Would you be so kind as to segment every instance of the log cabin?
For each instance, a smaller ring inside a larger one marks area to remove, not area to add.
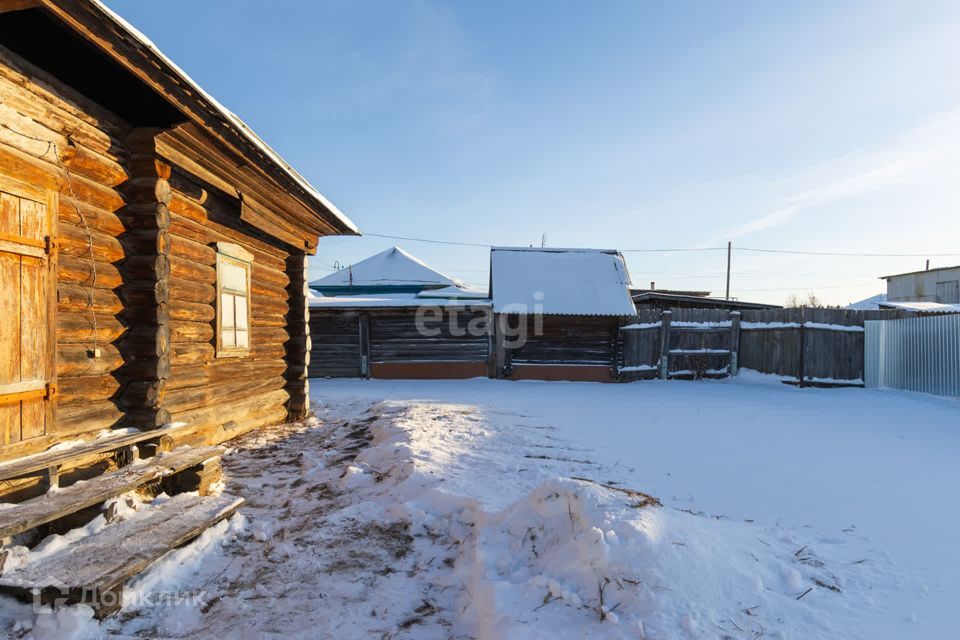
[[[496,338],[495,369],[497,377],[510,379],[615,382],[618,374],[619,327],[636,314],[629,290],[630,278],[623,256],[616,250],[543,248],[493,247],[491,251],[491,288]]]
[[[358,233],[355,225],[235,116],[219,104],[143,36],[97,0],[0,0],[0,501],[0,587],[0,592],[47,603],[85,602],[102,617],[120,609],[124,582],[170,550],[237,511],[244,499],[214,490],[220,475],[220,443],[255,428],[304,417],[309,405],[307,378],[310,351],[307,261],[323,235]],[[52,553],[3,571],[9,545],[34,545],[49,533],[61,533],[101,516],[107,526]],[[148,498],[164,492],[172,498],[157,505],[144,501],[141,517],[113,520],[109,503],[135,491]]]
[[[308,409],[307,368],[310,348],[307,295],[307,261],[323,235],[358,233],[355,225],[235,116],[205,92],[140,33],[96,0],[3,0],[0,9],[0,462],[44,450],[59,442],[126,427],[143,430],[184,422],[180,440],[213,445],[256,427],[302,417]]]

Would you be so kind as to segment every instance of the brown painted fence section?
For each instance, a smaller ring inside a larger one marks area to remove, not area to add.
[[[906,312],[800,308],[733,312],[705,309],[643,310],[634,321],[621,328],[621,363],[619,370],[621,380],[721,377],[737,373],[738,369],[749,369],[778,376],[786,382],[822,386],[863,386],[864,320],[889,319],[917,315]]]

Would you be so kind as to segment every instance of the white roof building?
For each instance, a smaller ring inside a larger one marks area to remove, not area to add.
[[[418,293],[425,289],[442,289],[450,287],[464,288],[462,283],[432,268],[418,258],[395,246],[310,283],[310,287],[326,295],[350,295],[396,293]]]
[[[495,313],[562,315],[617,316],[634,316],[636,309],[630,295],[630,278],[623,256],[616,250],[582,249],[493,247],[491,251],[491,295]]]

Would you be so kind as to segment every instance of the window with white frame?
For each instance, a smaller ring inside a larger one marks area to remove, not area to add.
[[[217,327],[216,336],[218,357],[241,357],[249,354],[250,346],[250,272],[253,254],[238,245],[230,243],[217,243]]]

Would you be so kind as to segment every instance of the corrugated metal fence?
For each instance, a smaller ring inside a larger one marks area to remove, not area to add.
[[[865,322],[865,382],[867,387],[883,387],[921,392],[950,397],[960,396],[960,315],[948,315],[888,320],[869,320]]]

